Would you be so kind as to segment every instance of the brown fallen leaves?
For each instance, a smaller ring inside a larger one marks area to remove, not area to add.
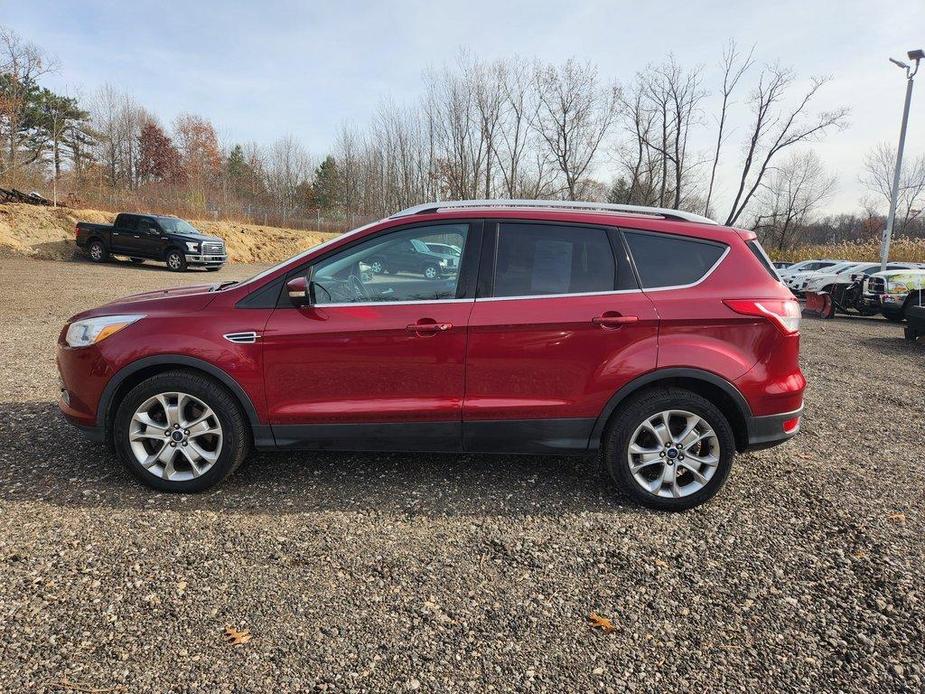
[[[224,638],[226,643],[234,647],[239,647],[246,643],[252,639],[252,635],[249,630],[245,629],[239,630],[235,627],[231,625],[226,625],[224,632]]]
[[[904,524],[906,521],[906,517],[904,513],[900,512],[896,512],[888,515],[887,518],[891,521],[898,524]]]
[[[615,632],[616,628],[612,621],[608,618],[601,616],[593,612],[587,618],[590,623],[590,627],[593,629],[600,629],[603,633],[608,634]]]

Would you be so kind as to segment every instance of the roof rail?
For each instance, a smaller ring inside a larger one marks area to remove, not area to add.
[[[390,216],[391,219],[421,214],[435,213],[440,210],[489,207],[506,208],[544,208],[570,210],[619,212],[624,213],[659,216],[668,219],[716,225],[716,221],[703,216],[675,209],[632,205],[589,202],[549,200],[498,199],[490,200],[466,200],[435,202],[426,203],[407,208]]]

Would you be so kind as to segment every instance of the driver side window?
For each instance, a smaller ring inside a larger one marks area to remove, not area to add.
[[[468,235],[469,224],[452,223],[418,227],[378,235],[321,261],[316,265],[313,280],[316,305],[384,302],[415,302],[454,299],[457,293],[460,265]],[[426,244],[441,244],[458,247],[462,251],[459,256],[442,251],[440,245],[432,247]]]

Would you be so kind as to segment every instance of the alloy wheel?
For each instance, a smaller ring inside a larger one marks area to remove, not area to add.
[[[199,398],[182,392],[168,392],[158,394],[144,401],[136,410],[130,423],[128,435],[131,450],[138,463],[151,474],[166,480],[181,481],[194,479],[206,473],[215,463],[221,454],[223,438],[221,425],[213,410]]]
[[[631,437],[626,459],[631,473],[639,487],[658,497],[679,498],[691,495],[704,488],[715,473],[720,462],[720,450],[719,439],[712,426],[701,416],[685,410],[666,410],[649,417],[638,426]]]

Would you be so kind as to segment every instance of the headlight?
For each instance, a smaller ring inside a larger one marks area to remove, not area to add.
[[[198,252],[199,246],[198,242],[186,242],[186,244],[188,251],[194,253]]]
[[[437,262],[441,267],[446,268],[448,264],[448,263],[447,259],[441,259]]]
[[[69,326],[66,336],[66,343],[72,348],[89,346],[97,343],[144,317],[144,315],[119,315],[91,318],[78,321]]]

